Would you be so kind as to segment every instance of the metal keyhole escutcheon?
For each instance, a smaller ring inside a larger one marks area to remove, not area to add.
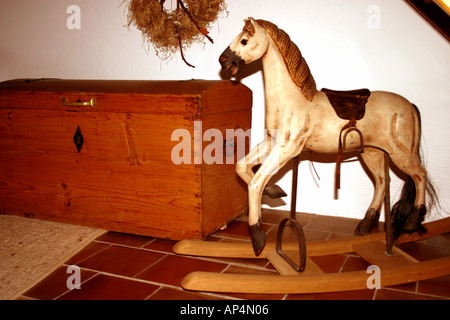
[[[75,134],[73,138],[73,140],[77,149],[78,153],[80,153],[82,146],[84,142],[84,139],[82,134],[81,131],[80,127],[78,126],[76,130]]]

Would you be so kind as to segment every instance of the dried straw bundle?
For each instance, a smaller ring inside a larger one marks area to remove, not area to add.
[[[226,9],[225,0],[185,0],[186,6],[181,0],[177,0],[177,8],[170,12],[165,11],[163,7],[165,0],[130,0],[128,8],[128,25],[134,24],[142,33],[147,42],[152,43],[159,57],[167,58],[180,49],[183,60],[187,63],[184,58],[182,49],[189,46],[194,42],[203,41],[204,37],[208,38],[212,42],[211,38],[207,36],[208,32],[207,29],[211,23],[215,21],[220,13]]]

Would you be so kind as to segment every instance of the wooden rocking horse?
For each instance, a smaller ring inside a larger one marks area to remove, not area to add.
[[[270,22],[249,18],[245,23],[243,30],[218,59],[223,69],[230,69],[233,76],[238,73],[242,65],[261,59],[263,68],[266,106],[265,119],[267,138],[253,149],[247,156],[238,162],[236,172],[248,184],[249,206],[249,227],[253,248],[246,244],[226,243],[212,243],[186,240],[178,243],[174,248],[175,253],[206,256],[268,258],[282,276],[259,276],[200,273],[189,274],[183,281],[183,287],[192,290],[224,292],[295,293],[352,290],[366,288],[366,272],[326,275],[307,256],[355,252],[382,269],[382,286],[420,280],[448,274],[450,270],[450,257],[443,258],[438,262],[419,262],[392,245],[393,238],[401,242],[409,241],[450,231],[450,218],[428,224],[428,232],[422,236],[422,222],[426,214],[426,191],[433,204],[436,195],[421,161],[419,150],[421,131],[420,114],[417,108],[403,97],[391,92],[362,90],[339,92],[326,89],[318,91],[308,66],[300,51],[285,32]],[[298,155],[305,150],[321,153],[337,153],[336,187],[339,188],[339,168],[343,152],[359,150],[362,158],[375,181],[374,197],[364,218],[354,231],[359,237],[339,241],[309,242],[305,248],[301,227],[295,220],[295,198]],[[291,159],[294,159],[293,202],[291,206],[291,218],[283,221],[279,228],[279,235],[289,220],[297,231],[299,243],[284,244],[282,252],[280,242],[266,245],[265,233],[260,229],[261,209],[261,198],[264,193],[275,198],[284,192],[278,188],[267,184],[271,177]],[[390,160],[408,176],[400,199],[390,211],[389,196],[389,164]],[[370,234],[378,221],[383,200],[385,201],[386,223],[386,233]],[[300,264],[296,266],[289,257],[289,252],[299,247]],[[255,174],[251,168],[261,165]],[[384,246],[389,255],[385,255]],[[401,237],[405,232],[410,234]]]

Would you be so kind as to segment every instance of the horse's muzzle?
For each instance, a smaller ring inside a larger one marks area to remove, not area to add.
[[[219,59],[220,65],[221,63],[222,70],[226,70],[231,69],[231,75],[234,76],[240,71],[240,66],[246,62],[242,59],[233,51],[232,51],[229,46],[221,55]]]

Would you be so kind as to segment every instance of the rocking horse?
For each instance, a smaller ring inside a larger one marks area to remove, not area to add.
[[[266,107],[265,112],[266,139],[239,161],[236,168],[237,174],[248,184],[249,210],[248,219],[252,248],[245,244],[227,243],[211,243],[185,240],[178,243],[174,248],[175,253],[206,256],[268,258],[282,276],[258,276],[197,273],[186,276],[182,286],[191,290],[234,292],[297,293],[349,290],[366,287],[367,274],[353,274],[325,276],[307,256],[349,252],[355,251],[374,264],[381,265],[385,275],[382,286],[418,280],[428,277],[436,277],[448,273],[450,269],[450,257],[443,259],[438,267],[431,263],[419,262],[397,248],[392,251],[392,240],[400,238],[399,243],[450,231],[450,222],[448,218],[436,223],[427,224],[428,233],[424,235],[422,223],[426,214],[426,192],[433,203],[436,198],[436,194],[421,160],[419,149],[421,130],[420,114],[416,106],[398,94],[380,91],[371,92],[366,89],[343,92],[317,88],[308,66],[300,51],[287,34],[271,22],[249,18],[245,23],[243,30],[218,59],[223,70],[231,70],[232,77],[236,75],[243,65],[261,59],[264,77]],[[337,154],[336,188],[339,188],[340,165],[343,152],[359,150],[363,161],[374,178],[375,188],[373,199],[364,217],[355,230],[356,237],[345,240],[310,243],[306,247],[301,227],[295,220],[296,169],[299,154],[305,150],[320,153]],[[266,186],[271,177],[291,159],[294,159],[293,190],[290,219],[286,219],[280,224],[276,247],[273,243],[266,245],[266,236],[260,227],[262,194],[277,197],[284,193],[278,186]],[[389,194],[389,164],[390,160],[407,176],[400,200],[395,204],[390,213]],[[291,243],[283,245],[286,252],[291,251],[299,246],[300,264],[296,266],[282,250],[279,239],[288,220],[296,228],[299,245]],[[378,222],[383,201],[385,201],[386,223],[386,233],[370,234],[373,228]],[[400,276],[406,265],[409,269],[408,276]],[[430,265],[434,265],[432,273],[424,272]],[[385,255],[382,248],[385,244],[388,254],[394,258]],[[260,165],[256,173],[252,170],[256,165]],[[386,244],[382,239],[386,235]]]

